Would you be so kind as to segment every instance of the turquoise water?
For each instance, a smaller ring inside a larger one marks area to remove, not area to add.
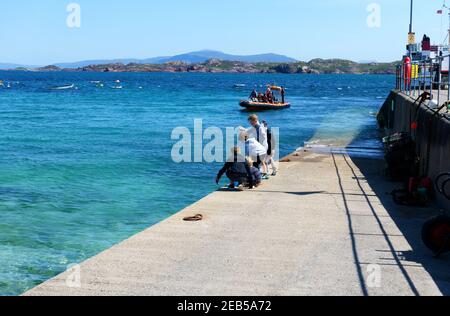
[[[322,75],[318,76],[291,75],[199,74],[28,73],[16,72],[0,72],[0,79],[10,83],[10,88],[0,88],[0,295],[12,295],[19,294],[66,269],[69,264],[82,261],[139,231],[164,219],[216,189],[214,179],[218,166],[204,163],[176,164],[171,161],[170,154],[174,142],[170,138],[172,129],[179,126],[193,127],[193,119],[202,118],[204,126],[233,127],[246,124],[247,113],[239,110],[238,99],[246,98],[253,86],[273,83],[286,86],[288,98],[294,106],[290,110],[260,114],[280,130],[282,155],[287,154],[313,138],[318,144],[340,144],[351,140],[354,146],[379,147],[374,115],[396,80],[391,76]],[[51,87],[75,84],[76,89],[55,91]],[[122,90],[111,89],[116,79],[121,80]],[[247,84],[247,89],[233,89],[235,83]],[[106,87],[100,89],[91,81],[103,81]]]

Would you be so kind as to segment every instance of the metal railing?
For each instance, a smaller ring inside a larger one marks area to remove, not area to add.
[[[396,71],[396,89],[414,98],[417,98],[425,92],[429,93],[430,97],[430,101],[428,105],[424,104],[430,109],[435,111],[438,109],[442,111],[443,107],[447,107],[445,112],[441,114],[449,119],[448,114],[450,109],[448,105],[450,100],[450,77],[448,69],[450,69],[450,55],[445,55],[434,58],[430,58],[426,60],[416,61],[406,64],[398,65]]]

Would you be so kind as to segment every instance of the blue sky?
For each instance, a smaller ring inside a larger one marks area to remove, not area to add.
[[[283,54],[302,60],[308,60],[316,57],[327,58],[335,57],[352,59],[357,61],[366,60],[390,61],[398,59],[405,50],[409,19],[409,0],[316,0],[312,1],[296,0],[134,0],[76,0],[72,1],[58,0],[16,0],[2,2],[0,13],[0,62],[11,62],[25,64],[43,64],[90,59],[123,58],[145,58],[163,55],[170,55],[203,49],[213,49],[235,54],[250,54],[272,52]],[[441,27],[446,28],[448,24],[447,16],[443,16],[443,25],[436,11],[443,5],[441,0],[416,0],[415,28],[420,38],[424,32],[431,36],[433,42],[441,42]],[[66,7],[71,1],[81,5],[81,28],[68,28],[66,24]],[[367,6],[372,3],[380,4],[381,11],[381,28],[371,28],[367,26]]]

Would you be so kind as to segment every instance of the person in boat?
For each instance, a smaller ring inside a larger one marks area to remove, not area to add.
[[[254,162],[251,157],[247,157],[247,163],[250,168],[253,181],[253,185],[258,188],[261,184],[262,180],[262,176],[260,170],[254,166]]]
[[[257,97],[258,101],[259,102],[265,102],[265,98],[264,94],[260,93],[258,93],[258,99]]]
[[[232,156],[228,160],[223,167],[219,172],[216,178],[216,183],[219,184],[220,180],[225,173],[230,181],[229,188],[243,189],[243,184],[248,184],[249,188],[254,188],[254,183],[250,168],[247,163],[245,157],[241,155],[241,149],[238,147],[234,147],[232,150]]]
[[[266,129],[267,133],[268,144],[267,159],[267,163],[268,173],[269,171],[269,166],[273,167],[272,168],[272,176],[276,176],[278,173],[278,168],[274,159],[275,153],[275,139],[271,129],[268,125],[267,121],[262,121],[263,125]]]
[[[282,104],[285,104],[285,88],[283,87],[281,87],[281,92]]]
[[[271,93],[272,102],[270,103],[277,103],[278,100],[277,99],[273,91]]]
[[[266,98],[266,102],[268,103],[272,103],[272,89],[271,91],[270,87],[268,87],[265,94]]]
[[[253,101],[257,100],[258,98],[258,94],[256,90],[257,89],[253,89],[252,93],[250,95],[249,99]]]

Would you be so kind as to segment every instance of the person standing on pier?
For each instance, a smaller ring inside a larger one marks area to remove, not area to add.
[[[253,161],[258,161],[253,165],[260,170],[262,174],[262,178],[265,180],[268,179],[266,159],[267,159],[267,149],[254,138],[249,136],[248,132],[244,130],[239,134],[239,142],[245,146],[245,156],[252,158]]]
[[[254,114],[249,116],[248,120],[252,127],[246,131],[249,139],[253,138],[254,139],[265,148],[266,154],[269,147],[268,143],[267,130],[259,121],[259,117]],[[256,157],[256,166],[262,170],[264,180],[268,178],[266,161],[261,159],[258,154]]]
[[[268,145],[267,130],[264,125],[259,122],[259,118],[257,115],[253,114],[248,117],[249,122],[252,127],[246,131],[248,133],[250,138],[254,138],[262,145],[267,149],[268,149]]]
[[[267,157],[267,161],[266,159],[267,165],[267,171],[269,174],[269,165],[273,166],[272,167],[272,176],[276,176],[278,172],[278,168],[274,159],[275,153],[275,139],[271,129],[268,125],[267,121],[262,122],[267,131],[268,144]]]

